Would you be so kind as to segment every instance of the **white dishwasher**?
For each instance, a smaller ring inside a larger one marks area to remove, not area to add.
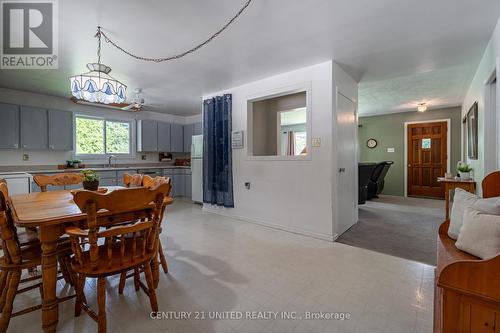
[[[31,174],[23,172],[11,172],[9,173],[3,173],[5,174],[0,173],[0,177],[6,180],[8,187],[10,196],[21,194],[26,194],[31,192],[31,186],[32,178]]]

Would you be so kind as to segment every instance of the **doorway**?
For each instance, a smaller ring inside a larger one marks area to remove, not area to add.
[[[406,186],[407,196],[435,198],[444,198],[444,191],[441,185],[438,181],[438,177],[443,177],[449,169],[448,154],[448,148],[449,140],[448,135],[449,125],[449,121],[431,121],[433,122],[405,123],[406,131]]]

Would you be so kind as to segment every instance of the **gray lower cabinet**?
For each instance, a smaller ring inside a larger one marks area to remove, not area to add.
[[[192,137],[193,133],[194,125],[192,124],[188,124],[190,125],[184,125],[183,128],[183,152],[190,152],[191,150]]]
[[[200,135],[204,134],[202,132],[202,124],[201,122],[199,123],[195,123],[193,129],[193,135]]]
[[[21,121],[20,125],[21,131],[20,140],[22,149],[28,149],[39,150],[48,149],[48,115],[47,110],[39,108],[31,107],[21,106],[20,111],[20,117]]]
[[[171,150],[171,125],[170,123],[158,122],[158,151],[163,152],[170,152]]]
[[[49,150],[55,150],[68,151],[73,150],[73,114],[67,111],[49,110],[48,113],[48,146]]]
[[[187,198],[191,199],[192,197],[192,181],[191,170],[185,170],[185,191],[184,196]]]
[[[11,104],[0,103],[0,149],[15,149],[19,148],[19,106]]]
[[[99,186],[115,186],[119,185],[119,184],[117,180],[117,171],[100,171],[96,173],[98,174],[100,178],[99,182]],[[121,180],[120,183],[121,185]]]
[[[185,170],[183,169],[174,169],[173,177],[172,182],[173,190],[173,196],[176,197],[181,197],[185,195]]]
[[[183,125],[179,124],[172,123],[171,126],[171,152],[183,152],[184,150],[184,145],[183,141],[184,137],[183,130]]]
[[[153,120],[138,120],[137,125],[137,152],[154,152],[158,151],[158,125],[157,121]]]

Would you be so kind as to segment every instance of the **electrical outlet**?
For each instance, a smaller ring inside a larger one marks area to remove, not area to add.
[[[23,154],[22,159],[24,161],[28,161],[29,159],[29,154]]]
[[[312,146],[315,147],[320,147],[321,145],[321,139],[319,138],[312,138]]]
[[[141,155],[141,159],[143,160],[147,160],[147,155]]]

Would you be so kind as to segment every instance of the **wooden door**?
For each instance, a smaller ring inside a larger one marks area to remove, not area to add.
[[[407,182],[407,192],[409,196],[417,196],[439,198],[444,198],[444,190],[441,184],[436,179],[445,175],[447,168],[447,122],[431,122],[427,123],[409,124],[407,128],[407,156],[407,173],[408,177]]]

